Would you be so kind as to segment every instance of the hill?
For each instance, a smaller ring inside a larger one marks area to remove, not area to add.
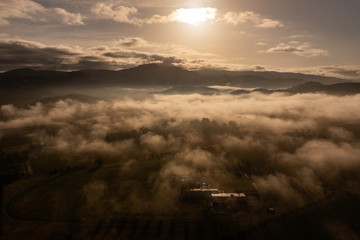
[[[0,87],[3,89],[28,89],[41,88],[64,87],[68,88],[75,87],[121,86],[129,86],[134,87],[145,86],[165,86],[169,87],[181,85],[199,85],[203,86],[214,85],[225,85],[238,86],[248,88],[288,88],[305,82],[311,80],[326,84],[332,83],[345,82],[343,79],[329,78],[320,76],[291,73],[261,72],[251,72],[211,71],[189,71],[178,67],[172,66],[152,64],[138,66],[133,68],[116,71],[104,70],[85,70],[69,72],[54,71],[48,70],[16,69],[0,74]]]
[[[349,83],[351,82],[343,83],[338,83],[329,85],[325,85],[318,82],[308,82],[299,84],[290,88],[285,89],[271,90],[262,88],[258,88],[253,90],[242,90],[244,89],[234,91],[230,94],[239,95],[254,92],[260,92],[266,94],[270,94],[276,92],[285,92],[290,94],[307,93],[323,93],[335,95],[340,95],[342,96],[347,95],[351,95],[360,93],[360,83]]]

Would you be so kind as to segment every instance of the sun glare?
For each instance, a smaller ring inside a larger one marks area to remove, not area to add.
[[[178,9],[174,12],[174,16],[175,20],[180,22],[187,23],[193,25],[198,25],[201,23],[215,18],[216,13],[216,9],[214,8],[191,8],[187,9],[181,8],[182,9]]]

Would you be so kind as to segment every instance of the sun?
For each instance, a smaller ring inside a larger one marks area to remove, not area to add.
[[[177,9],[174,13],[174,20],[180,22],[187,23],[193,25],[198,25],[201,23],[215,18],[216,13],[216,9],[214,8],[190,8],[186,9],[182,8],[181,9]]]

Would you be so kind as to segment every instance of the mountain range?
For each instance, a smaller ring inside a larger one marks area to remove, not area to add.
[[[294,86],[286,89],[277,89],[273,90],[271,89],[259,88],[252,90],[246,90],[242,89],[231,92],[231,94],[235,95],[239,95],[254,92],[259,92],[265,94],[269,94],[277,92],[281,92],[290,94],[309,93],[323,93],[327,94],[344,96],[345,95],[351,95],[360,93],[360,83],[352,83],[348,82],[325,85],[318,82],[313,82],[312,81],[299,84]]]
[[[294,73],[266,72],[249,71],[239,72],[210,70],[190,71],[178,67],[154,64],[139,65],[138,67],[116,71],[106,70],[84,70],[68,72],[55,71],[47,70],[17,69],[6,72],[0,74],[0,87],[3,89],[24,89],[41,88],[64,87],[85,87],[108,86],[125,86],[130,87],[145,86],[162,86],[195,85],[201,86],[218,85],[228,85],[246,88],[287,88],[309,81],[314,81],[326,84],[331,84],[345,82],[345,80],[336,78]]]
[[[100,98],[118,97],[126,93],[127,89],[144,88],[159,94],[191,94],[196,93],[206,95],[229,93],[236,95],[257,92],[268,94],[276,92],[283,92],[291,94],[317,92],[340,95],[347,95],[360,93],[360,83],[352,82],[342,79],[312,75],[293,73],[267,72],[236,72],[211,70],[189,71],[178,67],[154,64],[149,64],[119,71],[103,70],[86,70],[67,72],[47,70],[34,70],[25,68],[12,70],[0,74],[0,105],[11,104],[22,106],[41,100],[45,102],[52,102],[59,98],[64,99],[70,98],[82,101],[96,101],[96,99],[88,96],[95,96]],[[132,95],[142,97],[143,91],[131,91]],[[215,86],[229,89],[225,91]],[[230,90],[235,87],[242,88],[237,90]]]

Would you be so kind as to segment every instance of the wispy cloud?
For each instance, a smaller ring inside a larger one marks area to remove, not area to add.
[[[216,18],[217,8],[205,8],[187,9],[181,8],[174,11],[167,15],[159,15],[157,14],[147,18],[136,17],[139,12],[137,8],[133,7],[127,7],[118,2],[109,1],[107,2],[102,2],[95,4],[91,10],[98,18],[115,20],[116,22],[132,24],[140,26],[146,24],[166,23],[177,22],[191,23],[211,20],[215,19],[219,22],[223,22],[235,25],[242,23],[250,22],[259,28],[271,28],[284,27],[283,23],[277,20],[269,19],[251,11],[241,12],[227,12],[224,16]]]
[[[140,26],[146,24],[152,24],[165,23],[176,22],[193,23],[193,21],[199,22],[214,19],[217,10],[214,8],[208,8],[186,9],[181,8],[174,11],[167,15],[162,15],[156,14],[150,17],[144,18],[139,17],[135,16],[140,13],[137,8],[124,6],[118,3],[112,1],[104,2],[97,3],[90,9],[98,18],[107,19],[122,23],[126,23]],[[191,14],[191,18],[189,17]]]
[[[264,17],[259,14],[255,13],[251,11],[248,11],[244,12],[229,12],[225,14],[222,20],[226,22],[231,24],[236,25],[248,22],[253,23],[256,27],[261,28],[271,28],[284,27],[284,24],[280,21],[267,18]]]
[[[117,41],[116,45],[122,47],[131,47],[129,48],[136,47],[141,47],[148,46],[149,44],[147,41],[142,38],[138,37],[126,37]]]
[[[118,22],[128,23],[135,24],[140,24],[130,15],[132,15],[138,12],[138,10],[134,7],[127,7],[119,5],[115,5],[114,3],[108,2],[101,2],[94,5],[91,10],[97,17],[105,19],[111,19]]]
[[[33,16],[33,14],[41,12],[43,12],[47,9],[41,5],[33,1],[29,0],[7,0],[5,1],[1,1],[0,4],[0,25],[5,25],[9,24],[9,19],[19,18],[22,19],[26,19],[35,20]]]
[[[35,22],[43,22],[54,23],[58,22],[69,25],[83,25],[85,17],[79,13],[71,13],[61,8],[47,8],[40,4],[30,0],[9,0],[0,2],[0,25],[9,25],[12,20],[17,19],[24,19],[29,20]]]
[[[356,80],[360,80],[360,66],[353,65],[349,66],[343,65],[345,66],[337,66],[333,65],[335,66],[319,66],[307,68],[291,69],[288,70],[290,71],[299,72],[318,75],[334,77],[348,79]]]
[[[255,44],[258,46],[266,46],[268,44],[264,42],[259,42]]]
[[[337,75],[344,76],[352,78],[359,78],[360,80],[360,67],[358,66],[326,66],[321,68],[323,71]]]
[[[102,2],[94,5],[91,10],[98,18],[107,19],[122,23],[126,23],[141,26],[139,25],[148,24],[161,23],[165,23],[173,21],[172,15],[167,16],[155,15],[149,18],[139,18],[135,16],[138,12],[138,9],[134,7],[128,7],[117,4],[113,2]]]
[[[328,51],[323,49],[313,48],[311,43],[309,42],[304,42],[292,41],[288,43],[281,43],[274,47],[270,48],[264,52],[269,53],[289,53],[304,57],[306,57],[328,56],[329,52]],[[260,51],[263,52],[265,51]]]
[[[59,15],[62,19],[63,23],[70,25],[82,25],[84,24],[83,19],[84,21],[85,17],[78,13],[72,13],[68,12],[64,9],[60,8],[54,8],[53,11]]]
[[[153,54],[144,52],[132,51],[123,50],[121,51],[117,51],[107,52],[103,53],[103,57],[104,56],[117,59],[117,58],[122,59],[136,59],[140,61],[142,62],[140,63],[161,63],[168,64],[181,63],[185,62],[185,59],[182,59],[175,56],[172,56],[168,54]]]

